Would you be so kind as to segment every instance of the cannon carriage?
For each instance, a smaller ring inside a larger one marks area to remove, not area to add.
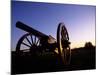
[[[70,64],[71,56],[71,52],[69,38],[68,32],[64,24],[65,23],[59,23],[57,30],[57,37],[56,39],[51,36],[52,35],[47,35],[33,28],[32,28],[25,24],[19,21],[16,23],[16,27],[27,32],[27,33],[22,36],[19,40],[16,46],[16,53],[21,56],[23,56],[27,54],[31,56],[35,56],[40,53],[42,54],[44,52],[51,52],[55,54],[57,54],[60,59],[61,62],[66,65],[66,64]]]

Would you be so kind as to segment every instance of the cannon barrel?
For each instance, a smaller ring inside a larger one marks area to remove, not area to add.
[[[33,28],[32,28],[25,24],[19,21],[16,23],[16,27],[30,33],[38,37],[41,37],[45,39],[45,38],[49,38],[47,37],[49,36],[41,32],[36,30]]]

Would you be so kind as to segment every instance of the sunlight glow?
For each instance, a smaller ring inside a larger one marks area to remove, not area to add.
[[[91,42],[93,46],[97,46],[96,45],[94,40],[90,41],[84,41],[76,42],[72,42],[70,46],[72,50],[74,48],[84,47],[86,42]]]

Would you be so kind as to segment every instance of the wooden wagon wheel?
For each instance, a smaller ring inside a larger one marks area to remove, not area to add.
[[[19,39],[19,40],[16,47],[16,51],[19,55],[23,55],[28,52],[29,52],[33,49],[39,46],[40,46],[40,39],[34,35],[33,35],[29,33],[28,33],[24,35]]]
[[[59,55],[63,64],[68,65],[70,63],[71,57],[71,52],[69,44],[70,44],[69,40],[69,36],[66,28],[64,24],[65,23],[60,23],[57,30],[57,44]]]

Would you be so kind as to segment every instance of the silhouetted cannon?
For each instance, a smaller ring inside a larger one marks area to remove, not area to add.
[[[23,23],[18,21],[16,24],[16,28],[17,27],[27,32],[27,33],[20,38],[17,44],[16,48],[16,52],[21,55],[25,55],[23,54],[28,53],[30,54],[31,52],[31,55],[34,55],[38,53],[43,51],[44,52],[49,51],[47,52],[51,51],[49,52],[54,52],[59,55],[59,57],[61,60],[63,64],[69,64],[71,59],[71,52],[70,47],[69,36],[66,28],[64,24],[65,23],[59,23],[57,31],[57,40],[50,35],[47,35],[39,31],[34,29],[35,28],[32,28],[27,25]]]

